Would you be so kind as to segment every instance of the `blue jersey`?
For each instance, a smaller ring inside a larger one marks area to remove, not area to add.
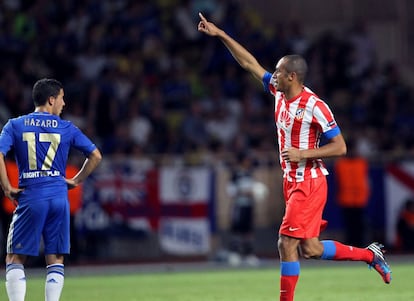
[[[87,157],[97,147],[78,128],[69,121],[63,120],[58,116],[43,112],[32,112],[32,113],[9,120],[2,130],[0,137],[0,152],[5,155],[13,148],[19,171],[19,188],[25,188],[33,185],[42,184],[64,184],[65,171],[69,152],[72,147],[80,151]]]

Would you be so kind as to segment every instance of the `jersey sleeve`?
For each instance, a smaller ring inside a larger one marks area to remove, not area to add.
[[[264,88],[265,91],[274,95],[276,95],[276,91],[272,77],[272,75],[270,72],[266,71],[262,79],[262,81]]]
[[[80,151],[87,157],[97,148],[95,144],[82,132],[79,128],[72,124],[72,147]]]
[[[5,157],[12,147],[13,144],[12,123],[10,119],[3,128],[0,134],[0,151]]]
[[[337,124],[332,112],[327,104],[322,101],[318,100],[314,108],[314,117],[317,123],[318,123],[325,138],[330,139],[340,134],[341,132],[339,127]]]

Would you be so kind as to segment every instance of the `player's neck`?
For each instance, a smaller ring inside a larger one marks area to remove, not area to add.
[[[303,89],[303,87],[302,85],[298,86],[294,85],[296,86],[292,86],[289,90],[285,92],[285,96],[287,100],[290,100],[295,98],[302,93]]]
[[[49,114],[53,113],[47,108],[49,107],[43,106],[39,106],[35,108],[35,112],[46,113],[51,113]]]

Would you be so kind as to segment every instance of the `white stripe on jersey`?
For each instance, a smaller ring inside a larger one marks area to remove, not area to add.
[[[277,126],[279,150],[281,155],[282,149],[293,147],[301,149],[311,149],[319,147],[319,140],[321,133],[330,129],[330,121],[334,120],[332,113],[326,103],[321,100],[309,89],[305,87],[304,92],[299,97],[288,102],[280,92],[275,92],[275,121]],[[288,181],[295,181],[299,182],[308,177],[315,178],[319,176],[329,174],[321,159],[308,160],[297,163],[286,162],[280,155],[280,161],[284,174]],[[318,109],[317,105],[322,107],[322,109]]]

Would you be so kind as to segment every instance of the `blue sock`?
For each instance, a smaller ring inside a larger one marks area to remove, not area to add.
[[[282,276],[295,276],[299,275],[300,271],[300,265],[299,261],[295,261],[297,262],[282,262],[280,263],[281,273]]]
[[[334,241],[330,240],[325,240],[320,242],[323,244],[324,248],[323,252],[321,256],[321,259],[326,260],[332,260],[336,254],[336,247]]]

